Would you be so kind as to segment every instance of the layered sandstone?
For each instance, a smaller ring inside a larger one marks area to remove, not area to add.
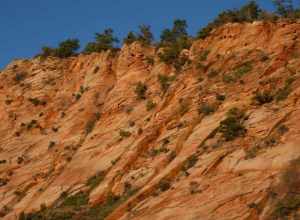
[[[268,219],[275,202],[270,196],[282,180],[282,175],[293,160],[300,158],[300,71],[300,24],[283,22],[275,23],[256,22],[251,24],[228,24],[217,29],[205,40],[196,40],[190,50],[185,52],[191,61],[180,72],[160,62],[155,49],[143,47],[137,43],[122,48],[115,57],[107,53],[85,55],[64,59],[51,58],[14,61],[0,72],[0,161],[1,204],[3,219],[15,219],[21,211],[30,212],[39,210],[41,205],[52,206],[63,192],[74,193],[87,189],[86,183],[89,178],[100,172],[105,173],[104,180],[89,193],[89,205],[103,203],[109,193],[122,196],[129,184],[137,192],[115,209],[106,219],[143,219],[188,219],[214,220],[219,219]],[[242,109],[248,117],[245,122],[246,134],[231,141],[224,141],[217,129],[229,110],[235,107]],[[283,100],[270,102],[264,105],[254,104],[253,97],[255,92],[267,90],[275,91],[285,86],[286,80],[293,78],[288,96]],[[252,68],[235,82],[226,83],[226,78],[239,66],[250,63]],[[166,93],[162,91],[158,78],[159,74],[175,77]],[[145,100],[139,100],[134,92],[137,82],[144,82],[148,88]],[[212,103],[217,107],[211,115],[199,114],[199,108],[204,103]],[[203,68],[199,68],[199,54],[208,51],[207,59],[200,61]],[[146,101],[151,100],[157,104],[151,111],[147,110]],[[225,101],[215,100],[218,93],[226,96]],[[120,137],[120,131],[131,132],[127,137]],[[192,159],[194,163],[185,170],[185,164]],[[161,186],[165,180],[169,184],[164,191]],[[285,132],[277,131],[284,126]],[[154,58],[154,64],[147,61]],[[272,143],[265,144],[270,138]]]

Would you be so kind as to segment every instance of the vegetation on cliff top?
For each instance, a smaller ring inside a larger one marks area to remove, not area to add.
[[[159,54],[161,61],[169,64],[173,64],[179,68],[185,64],[186,60],[181,60],[179,55],[183,49],[188,49],[191,45],[193,39],[204,39],[209,36],[212,30],[227,23],[235,23],[252,22],[257,20],[268,21],[275,21],[281,19],[296,19],[300,18],[300,8],[295,8],[291,0],[272,0],[277,10],[274,12],[269,12],[260,8],[256,1],[250,1],[240,8],[240,9],[226,10],[222,12],[211,22],[206,26],[200,29],[195,38],[188,35],[187,30],[188,26],[186,20],[179,19],[175,19],[172,29],[167,28],[163,30],[160,37],[160,41],[154,44],[159,48],[163,48],[163,52]],[[95,41],[87,43],[82,52],[85,53],[100,52],[109,50],[114,51],[118,50],[117,44],[119,43],[118,38],[114,36],[114,32],[111,28],[107,28],[101,33],[95,33]],[[68,39],[61,42],[57,48],[43,47],[41,53],[37,56],[48,57],[55,57],[64,58],[76,55],[76,52],[80,47],[78,39]],[[134,42],[139,42],[145,46],[153,44],[154,40],[154,36],[151,31],[151,27],[147,25],[140,25],[138,34],[131,31],[127,35],[123,40],[123,44],[130,44]]]

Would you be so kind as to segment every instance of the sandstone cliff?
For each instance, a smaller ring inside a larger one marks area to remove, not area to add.
[[[299,193],[300,141],[300,30],[300,23],[279,22],[275,23],[256,22],[251,24],[228,24],[217,29],[207,39],[194,42],[190,50],[184,52],[191,60],[178,72],[173,67],[160,63],[155,48],[146,48],[137,43],[125,46],[114,57],[109,53],[82,55],[65,59],[50,58],[44,59],[16,60],[0,72],[0,204],[2,220],[16,219],[21,212],[29,213],[44,209],[57,209],[71,195],[85,194],[89,201],[75,210],[61,209],[66,212],[75,212],[73,219],[103,219],[87,217],[86,210],[93,207],[108,219],[136,220],[159,219],[215,220],[248,219],[279,219],[284,215],[297,220],[297,212],[300,205]],[[233,108],[239,124],[233,124],[233,131],[228,131],[225,122]],[[138,99],[135,89],[138,82],[144,82],[147,87],[144,99]],[[225,134],[236,130],[237,134]],[[158,81],[158,75],[165,77]]]

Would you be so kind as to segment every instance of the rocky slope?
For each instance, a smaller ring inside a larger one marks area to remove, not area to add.
[[[279,22],[275,23],[256,22],[252,24],[229,24],[216,29],[208,39],[196,41],[189,51],[183,51],[191,60],[178,72],[172,67],[160,62],[155,49],[143,47],[137,43],[124,47],[114,57],[108,53],[84,55],[63,59],[51,58],[14,61],[0,72],[0,189],[1,199],[0,204],[2,220],[17,219],[20,213],[42,212],[55,215],[72,213],[72,219],[119,219],[125,220],[168,219],[206,220],[225,219],[280,219],[287,216],[291,219],[297,219],[297,213],[300,206],[299,192],[300,142],[300,37],[300,23]],[[135,90],[138,82],[144,82],[147,87],[144,99],[138,99]],[[65,216],[55,219],[71,219]]]

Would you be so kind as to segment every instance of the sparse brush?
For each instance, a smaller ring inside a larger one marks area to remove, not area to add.
[[[264,91],[262,92],[258,91],[253,98],[253,100],[255,100],[258,105],[263,105],[271,102],[275,99],[274,98],[270,91]]]
[[[148,88],[147,87],[145,83],[139,82],[138,82],[136,86],[135,91],[136,94],[138,99],[146,99],[146,92]]]

